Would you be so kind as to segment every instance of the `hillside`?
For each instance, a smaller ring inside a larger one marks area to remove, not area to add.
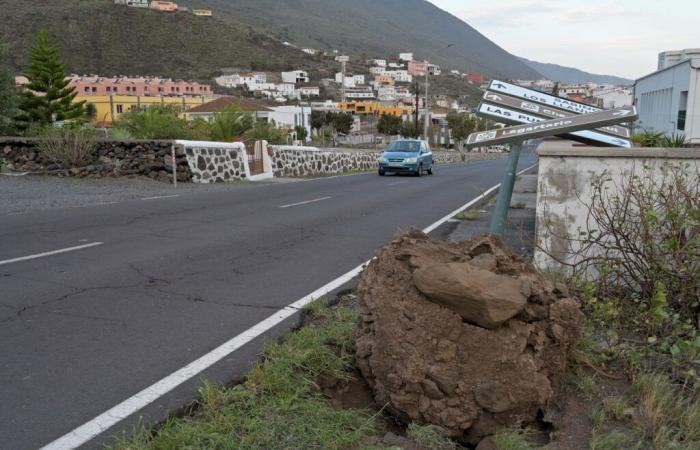
[[[547,78],[556,81],[564,83],[580,83],[591,82],[599,84],[628,85],[634,84],[634,80],[608,75],[601,75],[589,73],[578,69],[554,64],[541,63],[523,58],[519,58],[525,63],[538,72]]]
[[[44,28],[57,38],[65,62],[69,71],[79,73],[95,73],[107,75],[156,75],[209,80],[224,67],[249,67],[271,70],[289,70],[302,64],[306,67],[314,67],[320,63],[299,51],[283,45],[265,33],[230,18],[206,18],[183,13],[169,14],[146,10],[140,10],[113,5],[112,0],[0,0],[0,43],[6,46],[10,66],[19,71],[26,65],[29,51],[38,29]]]
[[[496,77],[531,79],[537,78],[540,74],[492,42],[461,20],[424,0],[297,0],[291,1],[269,0],[180,0],[188,6],[210,7],[218,14],[226,14],[272,31],[281,40],[325,50],[337,49],[355,56],[384,57],[400,52],[413,51],[417,58],[428,58],[448,68],[483,72]],[[449,43],[455,44],[450,49],[445,49]]]

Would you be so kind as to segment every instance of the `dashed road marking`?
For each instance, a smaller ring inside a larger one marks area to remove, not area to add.
[[[87,244],[61,249],[51,251],[42,253],[25,256],[6,260],[0,261],[0,265],[4,265],[18,262],[40,258],[64,253],[80,250],[101,245],[104,244],[101,242],[95,242]]]
[[[179,194],[173,194],[175,195],[158,196],[142,198],[141,200],[144,201],[154,200],[161,199],[171,198],[178,197],[181,195]]]
[[[308,204],[322,201],[327,200],[333,198],[330,196],[326,196],[328,197],[324,197],[310,200],[301,202],[284,205],[283,205],[278,208],[287,208],[291,207],[304,205]]]

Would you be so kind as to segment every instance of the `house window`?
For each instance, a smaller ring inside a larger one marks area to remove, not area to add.
[[[117,105],[116,106],[116,110],[118,114],[124,113],[123,112],[123,105],[119,104]]]
[[[111,92],[111,87],[107,86],[106,89],[107,92]]]
[[[97,88],[96,87],[92,87],[92,91],[93,93],[97,92]]]

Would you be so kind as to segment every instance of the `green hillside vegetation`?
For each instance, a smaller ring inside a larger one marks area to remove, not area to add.
[[[539,78],[539,74],[517,58],[501,48],[459,19],[441,10],[426,0],[299,0],[290,1],[269,0],[180,0],[180,3],[190,6],[212,8],[216,14],[227,14],[235,18],[244,18],[248,22],[268,29],[281,40],[325,50],[337,49],[356,56],[385,57],[412,50],[417,58],[428,59],[441,64],[448,68],[483,72],[493,76],[509,78],[534,79]],[[448,44],[455,44],[449,49],[445,49]]]
[[[20,72],[27,64],[29,51],[39,29],[46,29],[58,42],[63,59],[69,72],[108,75],[148,75],[177,77],[209,81],[225,67],[239,67],[266,70],[287,70],[317,64],[300,51],[283,45],[263,32],[233,19],[199,17],[185,13],[169,13],[115,6],[111,0],[0,0],[0,41],[5,43],[10,66]]]

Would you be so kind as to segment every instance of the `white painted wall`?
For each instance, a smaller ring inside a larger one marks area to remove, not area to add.
[[[633,174],[641,174],[645,166],[653,168],[654,173],[658,175],[663,164],[669,162],[673,163],[684,162],[689,163],[696,171],[700,166],[700,150],[690,149],[656,149],[642,148],[626,149],[583,147],[573,147],[566,141],[552,141],[541,144],[538,150],[539,160],[536,229],[536,237],[537,247],[543,247],[546,251],[536,248],[534,257],[535,263],[541,270],[565,270],[562,266],[546,253],[553,252],[558,258],[571,262],[572,258],[567,253],[567,245],[562,236],[578,236],[580,230],[586,230],[587,211],[585,205],[590,202],[592,194],[591,182],[594,176],[600,175],[607,171],[614,183],[610,185],[610,190],[621,183],[624,178]]]

